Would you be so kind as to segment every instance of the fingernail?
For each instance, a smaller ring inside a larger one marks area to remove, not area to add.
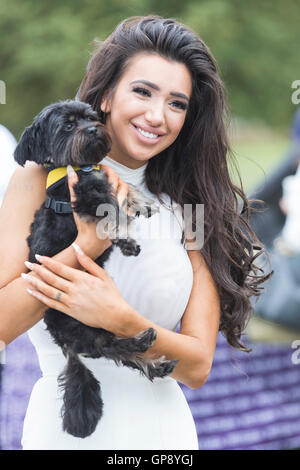
[[[67,172],[68,174],[71,178],[75,176],[76,174],[76,173],[71,165],[68,165],[67,168]]]
[[[22,273],[21,272],[21,277],[26,280],[31,280],[31,278],[28,274]]]
[[[72,245],[76,252],[81,255],[85,255],[84,254],[80,247],[74,242],[73,241]]]
[[[33,264],[33,263],[28,262],[30,261],[25,261],[24,263],[27,268],[31,270],[32,270],[34,265]]]
[[[26,288],[26,290],[29,294],[38,298],[39,296],[39,294],[34,291],[30,290],[32,289]]]
[[[40,262],[42,261],[42,256],[41,255],[35,254],[35,258]]]

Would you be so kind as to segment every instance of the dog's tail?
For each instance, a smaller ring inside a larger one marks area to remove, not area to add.
[[[76,437],[84,438],[90,435],[94,432],[97,425],[103,414],[103,402],[101,396],[100,384],[89,369],[83,364],[76,353],[68,349],[67,354],[68,361],[65,368],[58,378],[59,386],[64,390],[63,401],[64,403],[61,411],[63,422],[63,430]]]

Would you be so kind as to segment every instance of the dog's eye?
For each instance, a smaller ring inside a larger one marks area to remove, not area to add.
[[[94,121],[96,119],[94,117],[88,116],[86,119],[90,121]]]
[[[65,126],[66,130],[70,130],[74,127],[74,123],[67,123]]]

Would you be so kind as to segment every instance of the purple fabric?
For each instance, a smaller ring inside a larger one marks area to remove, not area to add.
[[[205,385],[198,390],[192,390],[182,385],[182,389],[188,401],[196,423],[200,449],[235,449],[290,449],[300,447],[300,365],[293,364],[291,358],[293,351],[290,347],[274,344],[249,344],[254,349],[250,354],[238,352],[229,347],[223,337],[219,334],[214,361],[210,376]],[[3,378],[3,384],[0,405],[0,427],[1,445],[3,449],[21,449],[20,441],[24,416],[34,382],[41,376],[35,351],[26,334],[20,337],[7,347]]]
[[[300,142],[300,109],[299,107],[295,114],[292,123],[291,132],[292,136],[292,140],[299,142]]]
[[[21,449],[21,439],[23,422],[33,385],[41,375],[36,353],[34,348],[27,335],[28,334],[24,334],[7,346],[5,353],[5,361],[2,372],[2,384],[0,398],[0,443],[2,449],[11,450],[16,450]]]
[[[185,394],[188,400],[196,423],[200,449],[252,450],[289,449],[300,447],[300,364],[294,365],[291,360],[294,350],[287,345],[265,344],[248,344],[254,350],[249,354],[234,350],[227,345],[223,337],[219,335],[214,361],[209,379],[203,387],[196,391],[184,387]]]

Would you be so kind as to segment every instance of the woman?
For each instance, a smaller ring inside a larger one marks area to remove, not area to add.
[[[126,197],[130,182],[153,198],[160,206],[160,212],[148,219],[139,218],[136,222],[137,239],[141,247],[140,256],[124,258],[116,248],[102,270],[93,262],[112,242],[98,238],[93,224],[83,222],[74,214],[78,230],[77,242],[52,258],[40,257],[41,265],[26,263],[31,272],[24,280],[21,276],[28,253],[26,238],[35,211],[45,199],[46,171],[32,163],[16,171],[10,182],[1,214],[1,262],[7,268],[0,273],[1,336],[7,344],[27,329],[38,354],[43,376],[34,386],[24,424],[23,449],[198,449],[197,436],[191,412],[176,380],[196,390],[205,383],[212,365],[218,330],[222,331],[232,346],[248,350],[239,340],[250,313],[249,296],[259,294],[258,286],[266,278],[258,274],[254,264],[253,243],[258,241],[239,211],[237,194],[243,199],[245,212],[248,217],[248,202],[242,190],[233,185],[229,176],[226,158],[229,147],[223,120],[226,107],[224,88],[217,72],[215,63],[207,47],[195,33],[172,19],[155,16],[133,17],[123,21],[97,49],[91,60],[77,96],[92,105],[106,125],[112,140],[112,150],[102,162],[121,203]],[[62,432],[60,413],[62,403],[56,380],[65,363],[65,358],[52,341],[43,324],[43,314],[48,307],[54,307],[93,327],[102,327],[120,336],[132,336],[149,327],[157,330],[157,340],[144,356],[179,360],[178,364],[170,376],[152,383],[134,370],[117,366],[109,360],[82,358],[100,381],[103,393],[104,415],[93,434],[85,439],[76,438]],[[195,205],[205,205],[204,246],[194,246],[184,232],[183,208],[185,204],[193,206],[192,229],[196,239],[200,228]],[[69,185],[72,201],[74,197],[72,187],[77,177],[69,172]],[[172,234],[164,238],[171,221],[173,225]],[[150,227],[155,236],[148,237]],[[175,332],[180,321],[180,333]]]

